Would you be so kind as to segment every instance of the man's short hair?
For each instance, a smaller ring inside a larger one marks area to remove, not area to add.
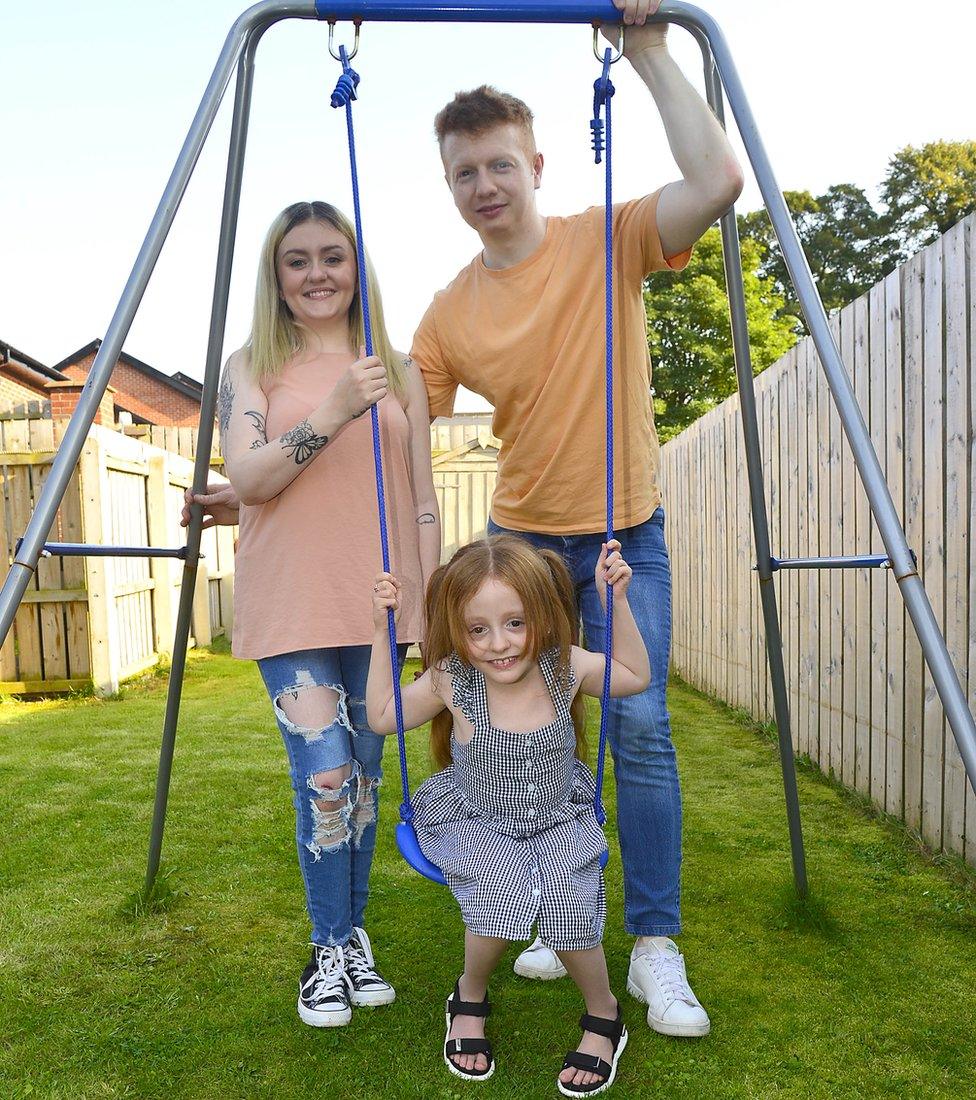
[[[454,133],[477,136],[499,125],[514,124],[525,133],[527,151],[534,155],[535,147],[532,111],[522,100],[488,85],[483,85],[473,90],[459,93],[435,116],[434,129],[441,148],[447,136]]]

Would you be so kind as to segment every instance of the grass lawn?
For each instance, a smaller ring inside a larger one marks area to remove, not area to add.
[[[399,800],[395,746],[390,745],[368,927],[384,972],[399,992],[393,1007],[358,1011],[347,1029],[312,1030],[295,1013],[296,979],[308,958],[307,935],[284,756],[256,670],[219,650],[190,655],[163,857],[171,896],[164,909],[136,916],[126,902],[143,877],[166,681],[154,678],[126,688],[122,698],[0,704],[0,1050],[0,1098],[371,1097],[552,1097],[561,1055],[575,1043],[580,1005],[570,983],[529,983],[510,973],[514,947],[491,985],[497,1075],[482,1086],[456,1081],[442,1065],[443,1003],[460,968],[462,927],[451,895],[409,871],[396,854],[391,830]],[[621,866],[611,839],[607,949],[613,984],[622,997],[631,1038],[612,1095],[619,1097],[959,1097],[976,1095],[976,879],[957,863],[926,860],[904,832],[877,819],[825,781],[804,770],[800,783],[813,901],[802,907],[793,900],[778,763],[770,742],[725,709],[678,683],[670,700],[685,802],[684,949],[695,988],[713,1018],[713,1035],[699,1041],[666,1039],[647,1029],[642,1008],[624,993],[629,942],[621,930]],[[414,783],[428,773],[425,740],[411,736]]]

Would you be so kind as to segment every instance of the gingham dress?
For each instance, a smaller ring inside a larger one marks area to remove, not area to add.
[[[557,650],[542,653],[539,663],[554,704],[555,720],[527,734],[500,730],[491,724],[483,674],[452,654],[447,665],[453,679],[453,702],[474,727],[473,737],[466,745],[451,738],[452,765],[426,780],[416,791],[414,824],[422,851],[443,873],[460,907],[466,928],[478,935],[517,940],[531,939],[533,923],[546,944],[561,951],[590,949],[600,943],[607,910],[600,858],[607,844],[593,812],[595,784],[591,771],[574,757],[575,735],[569,708],[573,684],[559,685],[556,675]]]

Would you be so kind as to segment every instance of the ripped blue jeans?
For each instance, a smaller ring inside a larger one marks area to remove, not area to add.
[[[296,842],[312,929],[311,942],[322,946],[347,943],[355,926],[363,926],[368,893],[368,881],[375,845],[378,804],[377,792],[382,776],[382,754],[386,739],[367,728],[364,698],[371,646],[353,646],[299,651],[260,659],[257,663],[272,702],[289,761],[296,816]],[[398,655],[401,665],[407,646],[402,646]]]

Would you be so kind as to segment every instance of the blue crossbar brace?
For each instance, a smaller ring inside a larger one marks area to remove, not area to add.
[[[109,546],[79,543],[44,543],[41,549],[41,556],[133,557],[170,558],[185,560],[187,556],[186,546],[171,548],[145,547]],[[22,539],[17,539],[15,552],[19,552]]]
[[[547,23],[591,23],[595,21],[612,24],[620,22],[619,13],[612,3],[598,0],[509,0],[491,4],[483,0],[453,0],[443,3],[432,3],[428,0],[397,0],[385,3],[376,3],[366,0],[315,0],[315,11],[319,19],[333,21],[344,19],[407,22],[484,22]]]
[[[848,556],[809,558],[779,559],[770,557],[771,568],[773,572],[785,569],[806,569],[857,568],[861,567],[876,568],[888,568],[892,565],[890,558],[885,555],[866,555],[862,556]]]

